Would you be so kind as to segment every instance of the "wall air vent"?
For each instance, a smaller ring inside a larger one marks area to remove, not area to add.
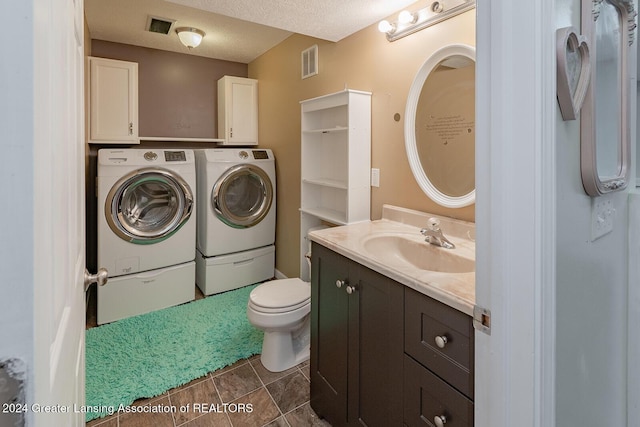
[[[173,20],[151,16],[149,15],[147,20],[146,29],[148,31],[168,35],[172,27],[176,20]]]
[[[302,80],[307,78],[318,74],[318,45],[314,45],[309,48],[304,50],[301,55],[302,67]]]

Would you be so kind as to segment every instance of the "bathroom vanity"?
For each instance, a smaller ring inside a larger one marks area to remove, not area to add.
[[[311,404],[316,413],[334,426],[351,425],[384,426],[473,426],[474,360],[474,337],[472,321],[475,288],[473,224],[442,218],[442,230],[457,246],[451,250],[426,244],[417,224],[427,222],[421,213],[385,206],[382,220],[361,223],[312,232],[309,236],[312,241],[311,382]],[[427,265],[435,259],[443,262]]]

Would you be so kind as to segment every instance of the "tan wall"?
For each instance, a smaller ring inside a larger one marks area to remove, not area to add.
[[[414,75],[427,58],[440,47],[453,43],[462,43],[475,46],[475,9],[390,44],[374,25],[336,43],[329,42],[295,34],[248,65],[249,77],[259,79],[259,132],[260,146],[274,150],[277,166],[277,207],[276,268],[290,278],[299,275],[299,261],[300,151],[300,108],[299,101],[348,88],[372,92],[372,168],[380,168],[380,188],[372,188],[371,218],[380,219],[383,204],[391,204],[470,221],[474,221],[474,206],[458,209],[446,209],[435,204],[420,190],[411,173],[404,147],[403,127],[405,103]],[[301,51],[317,43],[319,50],[319,74],[301,81]],[[416,10],[423,5],[416,4],[409,10]],[[401,115],[400,121],[393,120],[396,113]]]

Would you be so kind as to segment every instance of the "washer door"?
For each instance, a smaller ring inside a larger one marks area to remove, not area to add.
[[[222,174],[213,187],[211,199],[212,206],[219,219],[229,226],[236,228],[244,228],[251,227],[259,223],[268,213],[272,204],[273,194],[273,187],[270,178],[262,168],[249,164],[241,164],[230,168]]]
[[[119,180],[112,188],[107,197],[105,204],[105,215],[109,226],[114,233],[124,240],[137,244],[152,244],[165,240],[178,231],[190,216],[193,208],[193,194],[189,186],[181,177],[170,171],[156,168],[148,168],[135,171]]]

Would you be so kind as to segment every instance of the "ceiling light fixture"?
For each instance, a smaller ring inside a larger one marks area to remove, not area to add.
[[[179,38],[183,45],[190,49],[199,46],[205,34],[203,31],[196,28],[190,27],[180,27],[176,28],[176,32]]]
[[[476,0],[429,0],[428,6],[413,13],[405,10],[398,15],[397,22],[391,23],[385,19],[378,24],[378,30],[386,35],[388,41],[392,42],[406,36],[457,15],[475,7]]]

